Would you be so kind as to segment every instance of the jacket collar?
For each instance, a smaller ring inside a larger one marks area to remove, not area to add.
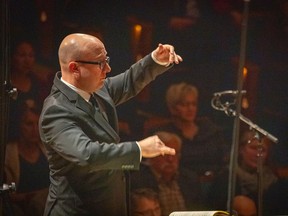
[[[99,125],[115,140],[119,141],[119,136],[115,130],[113,128],[105,119],[100,112],[97,111],[82,97],[63,82],[61,80],[61,73],[60,71],[56,73],[54,80],[54,85],[55,89],[53,88],[52,87],[52,91],[57,91],[57,89],[67,97],[71,103],[75,104],[76,107],[84,111],[85,112]],[[100,90],[99,93],[93,93],[99,96],[100,98],[104,99],[104,95],[103,95]]]

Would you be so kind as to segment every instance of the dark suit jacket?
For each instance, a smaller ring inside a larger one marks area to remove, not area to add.
[[[113,77],[107,78],[102,88],[96,93],[104,106],[109,119],[109,123],[104,119],[102,115],[98,112],[78,94],[66,85],[60,80],[61,72],[56,74],[50,95],[45,100],[39,122],[40,136],[47,149],[50,171],[50,187],[44,215],[62,216],[69,215],[95,215],[116,216],[126,215],[127,211],[126,207],[125,180],[124,170],[139,169],[140,157],[140,151],[135,141],[120,143],[120,139],[118,135],[118,121],[115,107],[133,97],[149,83],[169,68],[156,64],[150,54],[123,73]]]

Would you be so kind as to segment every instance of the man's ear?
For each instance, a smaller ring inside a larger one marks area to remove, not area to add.
[[[69,66],[69,70],[70,72],[76,79],[80,77],[80,70],[77,63],[75,62],[70,62],[68,68]]]
[[[72,72],[75,72],[73,71],[78,70],[78,66],[76,62],[70,62],[68,68],[69,66],[69,70]]]

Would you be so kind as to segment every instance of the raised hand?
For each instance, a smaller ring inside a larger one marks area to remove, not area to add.
[[[156,49],[155,48],[154,54],[155,58],[160,62],[166,63],[166,62],[171,64],[173,63],[178,64],[183,61],[182,57],[176,54],[176,53],[173,46],[168,44],[164,44],[164,45],[160,43]]]

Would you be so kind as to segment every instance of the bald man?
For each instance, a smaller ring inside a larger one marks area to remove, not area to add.
[[[233,208],[238,214],[238,216],[257,216],[257,208],[255,202],[250,198],[246,196],[242,195],[237,195],[239,196],[235,196],[233,200]]]
[[[127,214],[124,171],[138,169],[142,157],[148,158],[168,154],[175,155],[175,150],[166,146],[157,136],[151,136],[139,141],[121,142],[118,133],[118,126],[116,106],[126,101],[140,92],[145,86],[174,65],[182,61],[181,57],[175,53],[173,46],[160,44],[154,51],[133,65],[123,73],[113,77],[105,77],[111,70],[107,53],[104,44],[96,37],[84,34],[72,34],[65,37],[59,46],[59,62],[62,70],[56,73],[50,95],[45,100],[39,123],[40,138],[46,147],[48,156],[51,182],[44,215],[63,216],[84,215],[123,216]]]

